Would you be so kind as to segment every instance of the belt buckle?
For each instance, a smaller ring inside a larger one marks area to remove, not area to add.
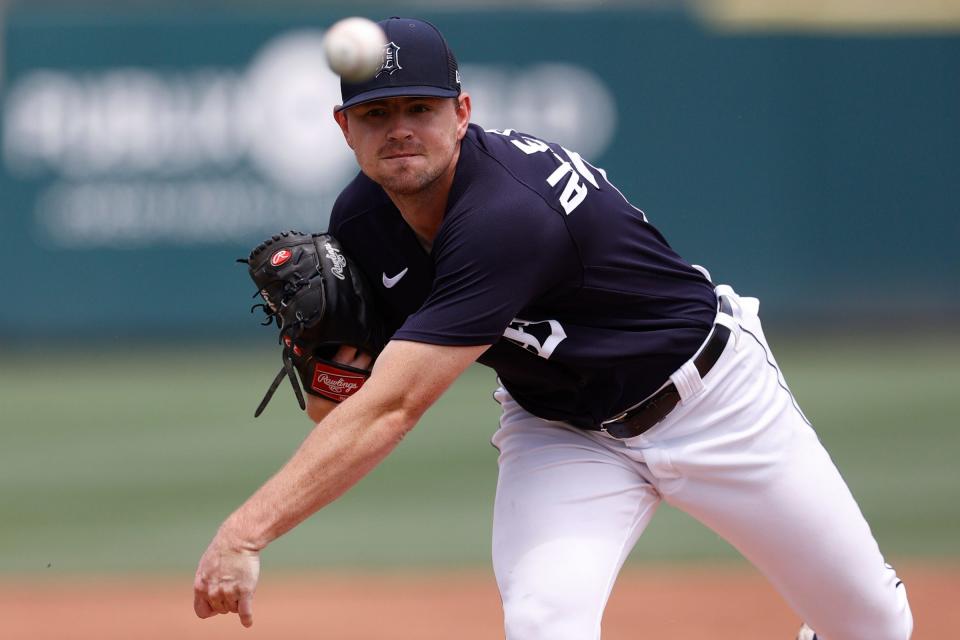
[[[600,423],[598,430],[602,433],[611,438],[618,440],[623,440],[633,436],[623,437],[614,434],[609,431],[608,426],[620,423],[622,421],[629,415],[629,411],[625,411],[614,417]]]
[[[615,423],[624,419],[628,414],[630,410],[625,410],[619,414],[600,423],[600,430],[606,432],[607,425]]]
[[[614,417],[601,422],[602,429],[606,429],[606,425],[618,422],[622,420],[627,417],[629,411],[624,411]]]

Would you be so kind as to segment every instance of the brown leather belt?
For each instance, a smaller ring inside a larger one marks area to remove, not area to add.
[[[597,429],[617,439],[628,439],[642,434],[663,420],[677,405],[682,400],[675,384],[671,382],[642,402],[614,418],[603,422]],[[702,378],[711,370],[722,354],[730,336],[730,330],[722,324],[714,324],[703,348],[692,362]],[[732,308],[727,296],[720,296],[719,309],[721,313],[731,315]]]

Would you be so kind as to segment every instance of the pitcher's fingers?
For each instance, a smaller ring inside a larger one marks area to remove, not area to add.
[[[227,603],[227,598],[221,587],[217,586],[208,590],[206,600],[213,611],[220,614],[225,614],[229,613],[229,607]]]
[[[333,358],[334,361],[361,369],[369,369],[373,359],[371,355],[354,346],[344,344],[339,346],[337,351]]]
[[[253,594],[244,594],[239,601],[239,613],[241,624],[245,627],[251,627],[253,624]]]
[[[358,351],[355,361],[355,367],[363,369],[370,369],[373,362],[373,357],[369,354],[363,351]]]
[[[334,361],[344,364],[351,364],[357,357],[358,353],[358,349],[352,345],[341,344],[338,348],[333,358]]]
[[[213,616],[215,613],[207,601],[205,595],[200,593],[199,591],[195,591],[194,607],[196,615],[200,618],[203,619]]]

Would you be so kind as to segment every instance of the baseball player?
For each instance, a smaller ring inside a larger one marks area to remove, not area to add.
[[[740,296],[676,254],[642,211],[629,203],[604,172],[570,149],[512,129],[486,130],[470,123],[471,97],[461,90],[455,57],[437,28],[419,19],[391,18],[380,23],[387,35],[391,64],[369,82],[342,85],[342,100],[333,114],[362,171],[343,191],[334,207],[329,231],[372,283],[389,339],[365,384],[339,404],[310,395],[309,415],[319,423],[287,464],[223,523],[200,562],[195,580],[195,610],[200,617],[235,611],[250,626],[259,555],[266,545],[342,494],[383,459],[464,369],[477,360],[497,371],[502,417],[492,441],[500,453],[493,526],[493,559],[509,640],[582,640],[599,638],[601,616],[618,571],[663,500],[683,510],[725,538],[765,575],[807,624],[800,637],[824,640],[903,640],[911,636],[912,618],[903,585],[885,561],[853,497],[791,394],[761,329],[757,299]],[[372,355],[347,345],[332,360],[362,370]]]

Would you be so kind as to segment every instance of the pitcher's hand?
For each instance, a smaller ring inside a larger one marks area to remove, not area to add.
[[[251,627],[253,623],[253,599],[259,576],[260,560],[258,551],[246,548],[234,540],[221,529],[210,544],[200,560],[195,576],[194,587],[194,607],[197,617],[207,618],[217,614],[238,613],[243,626]]]

